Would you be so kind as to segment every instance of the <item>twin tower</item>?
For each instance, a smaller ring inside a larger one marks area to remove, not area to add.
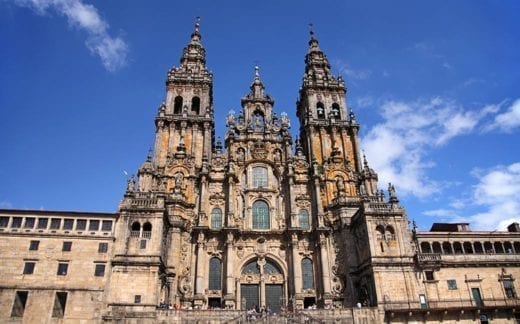
[[[179,66],[168,70],[166,82],[166,98],[157,111],[154,149],[139,169],[136,178],[131,178],[120,206],[110,281],[107,288],[107,304],[112,310],[139,311],[152,310],[161,302],[192,308],[222,308],[241,309],[266,306],[275,312],[285,309],[299,309],[313,305],[320,307],[351,307],[359,303],[376,307],[382,298],[378,293],[378,281],[384,281],[381,264],[404,271],[401,265],[413,259],[410,242],[406,216],[390,186],[388,199],[377,188],[377,176],[360,154],[359,124],[345,102],[346,86],[342,78],[331,73],[330,65],[315,36],[311,32],[296,112],[300,124],[299,137],[291,137],[289,117],[284,113],[278,114],[273,110],[274,100],[267,94],[257,68],[248,93],[241,100],[242,109],[238,114],[230,113],[226,119],[225,142],[215,141],[215,108],[213,104],[213,76],[206,66],[206,54],[197,22],[190,41],[183,50]],[[400,259],[399,266],[391,260]]]

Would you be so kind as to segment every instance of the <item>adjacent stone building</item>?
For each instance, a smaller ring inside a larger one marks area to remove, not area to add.
[[[297,139],[291,136],[289,115],[275,112],[273,98],[267,93],[257,67],[247,94],[241,100],[241,111],[227,115],[224,144],[214,138],[213,74],[207,68],[199,28],[197,23],[189,43],[183,50],[179,66],[167,71],[165,100],[159,107],[156,118],[155,147],[129,182],[117,214],[12,210],[0,210],[0,322],[179,322],[193,320],[240,321],[245,318],[244,310],[264,306],[281,319],[353,322],[475,322],[512,323],[519,319],[520,302],[515,289],[515,279],[520,277],[520,230],[518,224],[512,224],[507,232],[470,232],[468,224],[434,224],[430,232],[421,232],[410,226],[405,210],[399,203],[393,185],[389,184],[387,193],[379,190],[377,174],[360,153],[359,124],[346,102],[346,86],[341,77],[332,75],[327,58],[311,31],[303,79],[295,109],[300,127]],[[172,305],[173,310],[158,305]]]

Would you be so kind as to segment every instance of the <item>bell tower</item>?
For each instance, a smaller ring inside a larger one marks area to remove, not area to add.
[[[359,196],[358,174],[363,169],[359,153],[359,143],[358,136],[359,126],[352,112],[348,113],[348,109],[345,97],[347,89],[341,76],[333,76],[327,57],[320,48],[311,26],[309,46],[305,59],[305,70],[297,104],[297,113],[300,123],[300,135],[304,152],[307,158],[312,163],[314,179],[320,179],[323,183],[315,183],[317,203],[317,213],[321,214],[333,203],[334,199],[340,196],[353,198]],[[325,190],[319,190],[320,186]]]
[[[167,73],[166,86],[166,100],[160,106],[156,120],[155,161],[157,166],[163,167],[177,154],[185,154],[193,159],[196,168],[201,168],[203,158],[211,159],[212,147],[214,139],[213,100],[213,76],[206,66],[206,52],[201,43],[201,35],[199,29],[199,18],[197,17],[194,30],[190,41],[184,49],[180,61],[180,66],[171,68]]]

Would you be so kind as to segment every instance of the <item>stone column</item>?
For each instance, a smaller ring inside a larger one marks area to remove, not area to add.
[[[212,154],[211,139],[211,130],[210,123],[206,122],[204,124],[204,145],[203,154],[202,156],[206,155],[209,160],[211,161]]]
[[[228,179],[228,196],[227,209],[225,223],[228,226],[234,226],[238,225],[234,223],[234,210],[233,205],[235,201],[234,184],[233,176],[232,178],[231,175]]]
[[[196,276],[196,280],[195,284],[196,288],[196,299],[203,298],[204,288],[203,286],[204,282],[204,269],[206,262],[205,263],[204,239],[204,234],[199,232],[197,243],[197,247]]]
[[[207,202],[208,200],[206,196],[207,190],[207,185],[206,176],[202,174],[201,180],[200,193],[198,211],[199,209],[199,226],[206,226],[204,225],[210,226],[211,222],[210,217],[206,212],[210,212],[208,213],[211,214],[211,211],[207,211],[204,202]],[[201,223],[200,214],[201,212],[206,213],[206,219],[208,220],[207,224],[203,224]]]
[[[302,287],[302,280],[301,265],[298,248],[298,238],[297,234],[292,234],[291,241],[292,254],[293,268],[294,291],[295,295],[301,293]]]
[[[320,248],[321,266],[323,282],[323,292],[325,303],[328,304],[326,299],[331,297],[331,293],[330,274],[327,244],[327,240],[324,234],[320,234]]]
[[[361,172],[362,168],[362,164],[359,152],[360,145],[359,144],[359,138],[358,136],[359,126],[356,126],[352,127],[353,137],[354,135],[354,141],[353,143],[354,147],[353,151],[355,160],[356,162],[356,166],[357,170],[355,171]]]
[[[232,306],[234,305],[233,301],[235,300],[235,280],[233,274],[234,267],[233,266],[234,262],[233,251],[233,233],[228,233],[226,243],[226,291],[225,300],[226,306],[228,305]]]

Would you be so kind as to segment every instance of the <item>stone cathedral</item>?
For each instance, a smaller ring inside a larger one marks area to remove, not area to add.
[[[205,53],[197,26],[184,50],[179,65],[168,71],[166,83],[166,98],[155,119],[156,133],[154,152],[138,170],[137,181],[131,180],[120,209],[120,218],[117,231],[123,235],[115,248],[112,282],[114,297],[136,295],[135,287],[121,288],[121,282],[133,281],[146,282],[150,272],[123,271],[130,266],[145,263],[158,274],[156,286],[141,298],[155,302],[158,296],[169,302],[189,303],[202,308],[208,306],[235,308],[244,298],[247,308],[263,304],[277,312],[290,301],[297,308],[318,304],[328,307],[361,301],[367,305],[374,303],[375,285],[373,268],[358,268],[368,252],[364,244],[369,241],[366,224],[381,222],[391,236],[400,236],[407,226],[406,218],[394,195],[388,203],[377,189],[377,177],[360,154],[358,136],[359,126],[353,114],[349,114],[345,100],[346,88],[343,79],[332,75],[327,58],[312,34],[305,60],[305,71],[297,105],[297,115],[301,126],[299,138],[293,139],[289,131],[290,121],[286,113],[276,114],[272,97],[267,93],[257,68],[248,92],[241,100],[242,111],[227,115],[224,146],[214,139],[214,117],[212,77],[205,63]],[[389,253],[406,253],[406,247],[393,244],[387,247]],[[376,209],[362,213],[360,207],[366,202],[377,205]]]
[[[241,111],[227,114],[224,143],[215,139],[215,108],[213,104],[213,76],[206,65],[206,54],[197,22],[178,64],[167,72],[165,97],[156,114],[154,148],[130,180],[117,213],[64,212],[15,210],[0,210],[0,255],[6,262],[0,266],[0,320],[12,322],[119,322],[138,323],[206,321],[240,322],[246,319],[245,310],[264,308],[282,320],[354,323],[401,322],[450,322],[514,323],[519,317],[520,304],[513,281],[520,276],[520,226],[514,222],[506,231],[471,231],[466,223],[449,224],[435,223],[430,231],[419,231],[410,224],[391,184],[385,184],[385,191],[378,189],[378,176],[360,152],[359,133],[360,125],[347,105],[345,80],[332,74],[327,57],[311,30],[303,77],[295,110],[300,127],[298,137],[291,136],[289,115],[275,111],[273,98],[269,95],[256,66],[248,92],[241,99]]]

